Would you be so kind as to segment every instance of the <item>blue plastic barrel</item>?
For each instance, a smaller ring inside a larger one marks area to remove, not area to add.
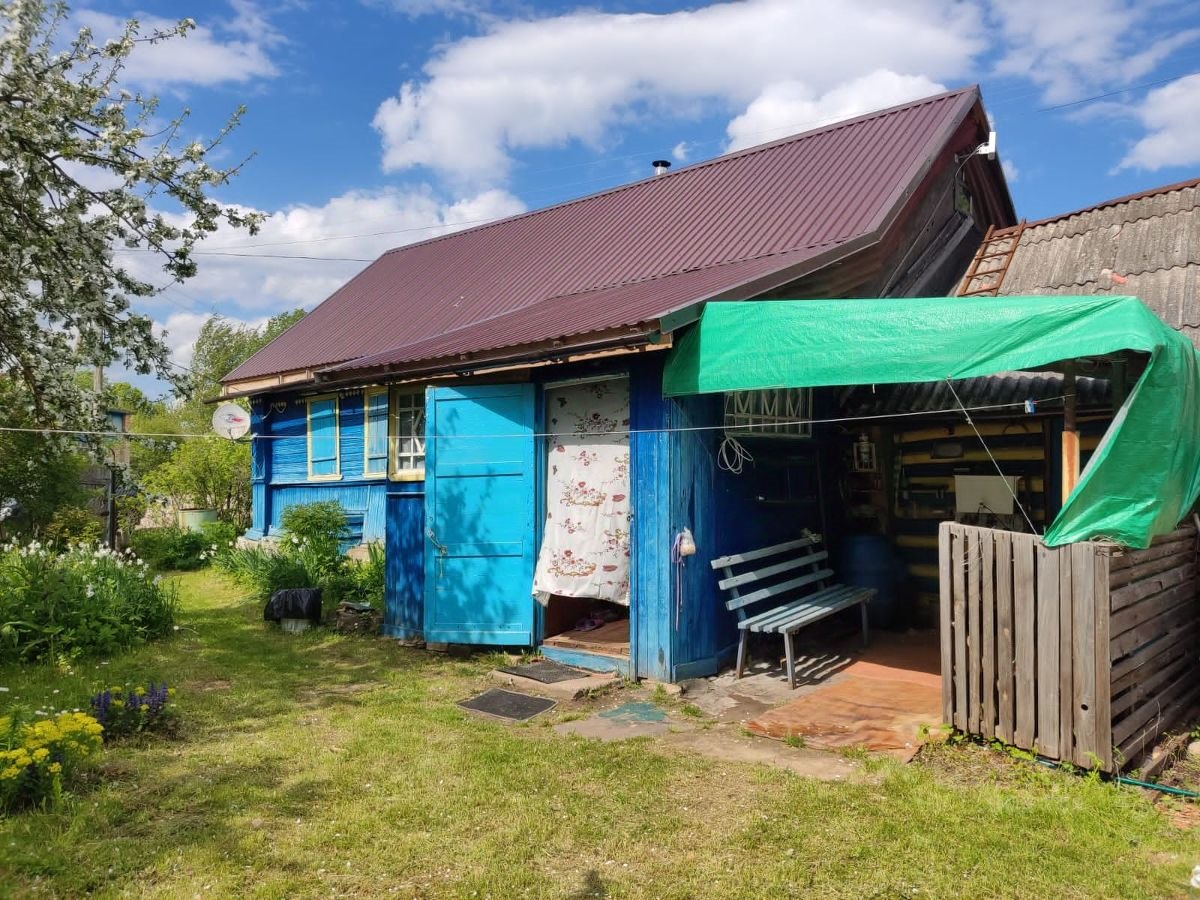
[[[898,605],[898,578],[900,563],[888,539],[880,535],[852,535],[843,540],[840,566],[839,581],[849,585],[876,589],[876,595],[868,605],[868,616],[872,627],[889,628],[895,623]]]

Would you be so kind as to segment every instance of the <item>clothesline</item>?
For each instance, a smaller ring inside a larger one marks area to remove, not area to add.
[[[740,425],[734,430],[738,431],[820,424],[834,424],[911,418],[1019,408],[1024,410],[1027,401],[1022,401],[967,407],[958,406],[942,409],[828,418],[811,418],[772,422],[761,425]],[[0,432],[106,437],[123,439],[136,438],[170,439],[220,438],[214,433],[123,432],[95,430],[0,426]],[[718,425],[609,430],[586,433],[592,436],[684,433],[729,430],[724,424]],[[423,440],[461,439],[546,438],[562,436],[566,432],[538,432],[532,433],[504,433],[426,435]],[[245,440],[273,440],[306,439],[306,433],[284,435],[247,435]],[[1037,400],[1036,404],[1065,399],[1071,395],[1060,395]]]

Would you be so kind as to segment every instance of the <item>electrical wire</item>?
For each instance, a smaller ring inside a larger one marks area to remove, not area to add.
[[[957,413],[990,411],[1025,407],[1023,401],[965,407],[959,402],[958,408],[951,408],[870,415],[784,421],[761,425],[739,426],[746,429],[786,427],[803,425],[844,423],[924,417]],[[0,432],[71,435],[122,438],[167,438],[178,439],[219,437],[214,433],[172,433],[134,432],[7,426],[0,426]],[[726,425],[721,425],[612,430],[589,432],[587,436],[630,436],[644,434],[690,433],[726,430]],[[556,432],[535,432],[531,433],[509,433],[426,435],[425,440],[443,440],[522,438],[548,439],[556,436]],[[247,435],[249,440],[306,440],[306,433],[287,435]],[[1066,395],[1045,398],[1042,402],[1065,399]]]
[[[746,462],[754,463],[753,456],[738,439],[727,433],[718,450],[717,459],[718,467],[735,475],[741,474]]]
[[[971,417],[968,410],[962,403],[954,387],[952,379],[946,378],[945,380],[960,409],[997,471],[1025,520],[1029,526],[1031,534],[1038,534],[1038,530],[1034,525],[1031,518],[1020,501],[1008,478],[1002,470],[983,437]],[[1024,400],[1020,405],[1024,406]]]

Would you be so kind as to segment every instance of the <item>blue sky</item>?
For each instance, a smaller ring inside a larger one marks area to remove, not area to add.
[[[199,27],[185,40],[138,51],[126,74],[127,84],[160,94],[164,115],[187,105],[196,135],[211,134],[239,103],[248,107],[244,122],[224,146],[228,162],[255,154],[221,199],[271,214],[260,236],[218,233],[205,249],[247,256],[204,255],[198,277],[146,306],[164,328],[176,362],[185,366],[198,325],[214,311],[248,323],[296,306],[312,307],[381,252],[393,246],[592,192],[650,175],[650,161],[663,156],[680,165],[944,89],[980,82],[1019,214],[1031,219],[1065,212],[1115,196],[1200,175],[1200,3],[1069,0],[747,0],[705,5],[653,0],[590,3],[441,0],[107,0],[73,7],[74,20],[104,34],[132,16],[145,26],[191,16]]]

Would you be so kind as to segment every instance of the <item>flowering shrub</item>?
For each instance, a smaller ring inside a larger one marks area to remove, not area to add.
[[[0,718],[0,811],[30,805],[50,805],[61,799],[63,785],[86,760],[101,750],[103,727],[92,716],[79,712],[63,712],[52,718],[26,722],[16,713]]]
[[[152,576],[146,563],[127,553],[116,553],[105,548],[73,547],[60,553],[35,541],[23,546],[13,543],[0,546],[0,664],[90,654],[110,654],[171,631],[177,602],[175,591]]]
[[[149,731],[160,730],[170,725],[174,718],[175,706],[171,700],[175,692],[165,681],[159,686],[152,682],[146,685],[115,685],[91,697],[90,704],[95,719],[103,726],[105,741]]]

